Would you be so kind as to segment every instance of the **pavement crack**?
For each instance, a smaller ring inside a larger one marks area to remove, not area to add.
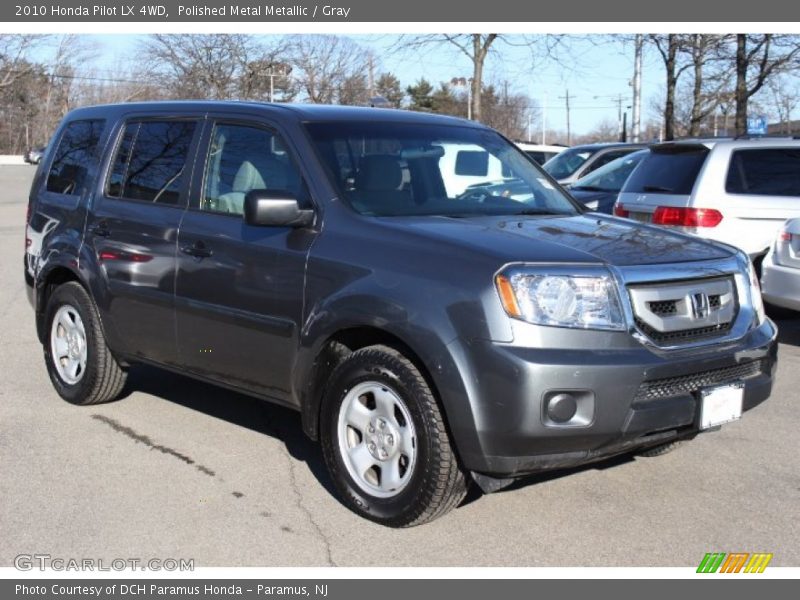
[[[191,465],[200,472],[209,476],[214,477],[216,472],[201,464],[197,464],[192,458],[166,446],[153,442],[148,436],[138,433],[130,427],[123,425],[114,419],[100,414],[93,414],[92,418],[109,426],[115,431],[124,435],[135,441],[136,443],[140,443],[151,449],[176,458],[189,465]]]
[[[279,438],[283,445],[283,453],[287,460],[289,467],[289,479],[291,489],[296,499],[295,505],[305,516],[323,545],[325,552],[328,566],[338,566],[333,559],[331,543],[328,537],[323,531],[319,524],[316,520],[312,511],[304,504],[304,497],[300,490],[297,480],[295,466],[295,461],[289,452],[286,445],[286,441],[279,432]]]

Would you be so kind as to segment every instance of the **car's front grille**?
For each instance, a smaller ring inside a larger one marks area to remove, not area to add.
[[[766,365],[765,359],[761,359],[738,364],[732,366],[685,375],[648,381],[641,384],[634,398],[634,403],[648,402],[655,400],[694,393],[703,388],[750,378],[763,373]]]
[[[635,321],[638,328],[649,338],[660,345],[676,344],[702,340],[708,338],[726,334],[732,328],[732,322],[724,323],[705,327],[688,329],[669,332],[659,332],[637,317]]]
[[[738,314],[738,304],[733,276],[724,276],[702,279],[660,282],[628,285],[628,289],[636,326],[642,334],[659,346],[668,346],[686,344],[724,335],[731,330]]]
[[[666,300],[664,301],[658,301],[648,302],[647,304],[651,312],[660,316],[676,314],[678,302],[677,300]]]

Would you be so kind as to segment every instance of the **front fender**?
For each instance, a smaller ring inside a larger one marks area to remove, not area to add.
[[[320,406],[325,390],[325,381],[320,381],[320,370],[330,369],[343,358],[340,351],[328,344],[338,333],[355,328],[364,328],[397,340],[410,349],[430,379],[441,404],[449,428],[459,452],[470,454],[478,451],[480,444],[476,431],[475,420],[471,403],[473,383],[461,375],[469,372],[456,332],[450,321],[432,312],[424,314],[379,296],[361,293],[338,297],[313,309],[301,333],[300,346],[293,381],[301,410],[304,430],[312,439],[318,439]]]

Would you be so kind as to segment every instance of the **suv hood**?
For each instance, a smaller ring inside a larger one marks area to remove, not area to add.
[[[497,256],[505,262],[525,261],[530,262],[598,262],[620,266],[676,263],[718,259],[732,256],[733,252],[724,246],[689,236],[615,217],[575,215],[566,217],[548,216],[519,217],[495,216],[454,218],[450,217],[393,217],[379,219],[386,225],[413,231],[435,241]]]

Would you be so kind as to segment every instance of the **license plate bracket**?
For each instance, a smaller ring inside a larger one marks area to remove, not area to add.
[[[744,382],[734,382],[728,384],[705,388],[700,390],[700,429],[704,430],[737,420],[741,417],[744,394]]]

